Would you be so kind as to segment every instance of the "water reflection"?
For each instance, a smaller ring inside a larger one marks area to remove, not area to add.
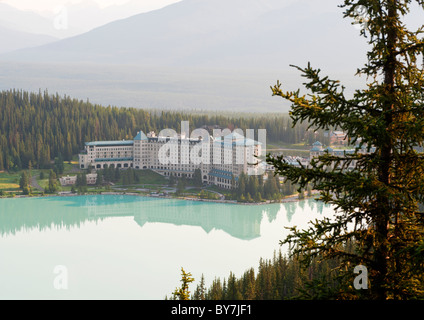
[[[97,196],[84,196],[16,199],[0,199],[0,236],[6,236],[21,231],[36,229],[41,230],[79,227],[87,221],[94,221],[121,216],[134,217],[134,221],[142,228],[147,223],[165,223],[177,225],[199,226],[207,233],[214,229],[221,230],[238,239],[247,240],[255,239],[260,236],[260,227],[263,216],[267,216],[270,222],[275,220],[280,209],[281,204],[257,205],[244,205],[213,203],[197,201],[189,201],[174,199],[166,199],[132,196],[108,195],[101,195]],[[292,203],[287,210],[287,215],[293,214],[296,204]]]
[[[292,202],[281,204],[255,205],[245,205],[214,203],[207,202],[118,195],[101,195],[95,196],[56,197],[40,198],[6,199],[0,200],[0,236],[6,236],[21,231],[37,229],[41,231],[48,229],[64,229],[78,228],[83,224],[89,221],[99,221],[110,218],[127,216],[132,218],[142,228],[147,223],[164,223],[176,225],[199,226],[207,233],[213,230],[221,230],[238,239],[249,240],[260,237],[260,229],[262,220],[265,216],[270,223],[276,220],[282,206],[285,210],[287,222],[291,222],[296,210],[308,206],[312,211],[316,211],[321,214],[325,205],[312,199],[298,202]]]

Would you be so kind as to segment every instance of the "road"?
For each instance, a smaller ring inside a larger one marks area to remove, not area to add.
[[[46,191],[39,185],[36,177],[34,176],[32,176],[31,179],[31,186],[37,189],[42,192]]]

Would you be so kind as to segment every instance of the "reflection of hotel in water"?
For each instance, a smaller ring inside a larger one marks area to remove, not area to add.
[[[87,199],[86,205],[89,217],[96,218],[111,216],[134,216],[134,220],[142,227],[147,223],[169,223],[177,225],[199,226],[208,233],[214,229],[222,230],[234,237],[244,240],[248,240],[256,238],[260,236],[260,225],[262,220],[262,216],[264,211],[268,213],[270,209],[278,211],[280,207],[276,205],[266,206],[245,206],[241,211],[239,205],[234,205],[214,203],[207,203],[199,201],[193,201],[166,199],[146,198],[141,201],[137,197],[121,196],[114,196],[115,201],[110,202],[110,197],[98,196]],[[216,209],[211,209],[211,206],[216,206]]]
[[[101,221],[112,217],[134,217],[135,222],[142,228],[147,223],[167,223],[176,225],[199,226],[208,233],[212,230],[221,230],[236,238],[244,240],[254,239],[260,236],[260,228],[263,221],[273,222],[279,214],[281,207],[284,213],[288,223],[299,208],[300,212],[308,211],[323,214],[324,203],[310,199],[303,201],[280,204],[248,205],[213,203],[172,199],[154,198],[125,195],[99,195],[97,196],[47,197],[43,199],[44,205],[59,205],[58,210],[34,210],[34,199],[29,198],[24,201],[6,201],[0,204],[0,236],[16,233],[23,230],[44,229],[78,228],[87,221]]]

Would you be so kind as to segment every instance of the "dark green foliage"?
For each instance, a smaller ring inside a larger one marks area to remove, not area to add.
[[[296,258],[289,258],[283,255],[280,250],[279,254],[274,254],[273,258],[268,260],[260,259],[257,274],[253,268],[247,270],[239,279],[231,271],[228,278],[221,281],[221,279],[215,279],[206,291],[203,299],[210,300],[279,300],[302,299],[325,299],[330,298],[329,292],[333,290],[338,290],[341,284],[332,270],[338,265],[336,260],[321,262],[317,259],[313,259],[307,268],[302,268],[300,259]],[[205,292],[204,285],[204,278],[198,285],[191,298],[195,300],[203,300],[201,292]]]
[[[132,185],[138,182],[138,177],[135,170],[131,168],[125,170],[124,171],[123,169],[120,175],[122,178],[122,184],[125,185]]]
[[[199,197],[202,199],[206,199],[217,200],[219,199],[219,195],[213,192],[205,191],[207,190],[203,190],[199,193]]]
[[[98,187],[103,185],[103,174],[102,170],[99,170],[95,173],[97,173],[96,186]]]
[[[187,182],[185,178],[180,178],[177,183],[176,190],[176,194],[179,195],[183,194],[186,186],[187,184]]]
[[[176,183],[176,179],[174,175],[172,174],[169,178],[169,186],[174,186]]]
[[[193,300],[205,300],[206,298],[206,292],[205,279],[203,274],[202,274],[200,282],[197,286],[195,291],[193,294]]]
[[[30,182],[30,178],[28,172],[24,171],[23,171],[19,182],[20,188],[23,190],[29,186]]]
[[[63,173],[64,171],[64,161],[61,153],[60,152],[58,156],[54,161],[54,170],[57,175],[59,175]]]
[[[293,255],[300,255],[307,262],[319,256],[323,259],[339,259],[338,275],[345,278],[345,290],[333,292],[334,297],[355,299],[359,297],[374,299],[411,299],[424,298],[424,222],[422,209],[419,204],[424,202],[424,157],[421,148],[424,144],[424,72],[422,64],[422,55],[424,47],[423,34],[424,26],[411,31],[405,23],[412,2],[418,3],[417,10],[424,9],[424,1],[378,0],[344,0],[345,17],[359,18],[359,12],[368,12],[368,19],[360,33],[368,39],[367,63],[357,73],[367,78],[367,89],[356,90],[351,98],[345,97],[345,88],[339,82],[321,75],[321,70],[313,68],[309,63],[305,68],[296,67],[305,79],[306,95],[296,92],[283,92],[280,82],[272,88],[273,94],[293,102],[291,116],[295,125],[305,122],[322,129],[337,127],[348,135],[352,143],[358,143],[356,153],[339,156],[326,154],[312,160],[308,167],[297,168],[285,162],[282,157],[268,156],[268,162],[274,166],[277,172],[303,188],[310,185],[321,193],[321,200],[334,206],[337,210],[333,218],[314,222],[305,230],[292,229],[292,233],[282,242],[292,245]],[[370,286],[368,290],[349,292],[348,285],[351,281],[352,268],[359,264],[367,266]],[[348,242],[355,243],[355,251],[345,249]],[[360,152],[360,147],[365,148],[368,152]]]
[[[96,172],[98,175],[97,185],[104,183],[115,183],[122,182],[123,185],[146,184],[155,184],[162,185],[166,184],[166,179],[161,175],[153,171],[149,170],[139,170],[131,168],[121,170],[109,167],[104,169],[96,170]]]
[[[28,187],[24,187],[23,190],[23,194],[25,195],[29,195],[31,192],[31,188],[27,186]]]
[[[212,115],[198,115],[182,112],[150,112],[140,109],[130,108],[104,107],[65,96],[51,95],[46,92],[32,93],[16,90],[0,91],[0,170],[8,170],[28,168],[30,160],[34,168],[52,168],[51,161],[56,159],[54,168],[57,173],[62,172],[61,162],[71,160],[73,155],[78,154],[83,148],[86,141],[94,141],[132,139],[138,130],[146,133],[152,130],[158,132],[163,129],[170,128],[180,130],[182,120],[189,121],[190,129],[200,128],[206,125],[217,125],[223,128],[260,129],[267,129],[267,141],[271,142],[294,143],[304,142],[310,144],[311,131],[307,131],[307,124],[292,129],[292,121],[287,115],[247,117],[246,118]],[[324,141],[322,129],[318,134],[319,141]]]
[[[194,186],[199,187],[201,187],[203,185],[202,181],[202,177],[201,170],[199,169],[195,169],[193,176],[193,182]]]
[[[295,190],[290,181],[280,182],[279,176],[269,172],[267,179],[264,181],[264,176],[247,175],[243,173],[238,178],[238,182],[236,185],[234,177],[232,181],[235,186],[228,196],[240,202],[259,202],[267,200],[271,200],[276,201],[280,200],[283,196],[292,195]]]
[[[50,170],[49,175],[49,182],[47,191],[48,193],[52,193],[56,192],[58,188],[57,179],[56,173],[52,170]]]

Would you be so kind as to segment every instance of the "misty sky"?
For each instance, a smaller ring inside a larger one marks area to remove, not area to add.
[[[22,10],[41,11],[54,11],[57,6],[72,4],[97,3],[101,8],[106,7],[112,5],[121,5],[130,2],[135,2],[130,0],[35,0],[0,0],[0,2],[5,3]],[[179,0],[137,0],[137,8],[145,8],[146,11],[157,9],[170,4],[181,1]]]

